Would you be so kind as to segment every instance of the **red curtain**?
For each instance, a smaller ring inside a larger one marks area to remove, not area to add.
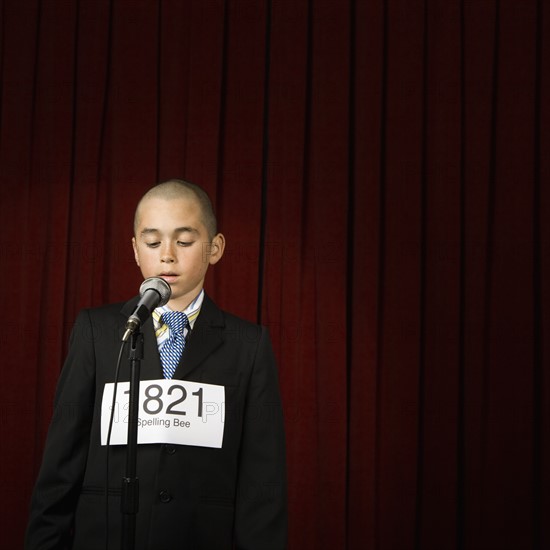
[[[209,275],[206,288],[222,308],[269,326],[278,359],[287,428],[291,549],[466,550],[550,548],[550,138],[550,4],[540,0],[5,0],[1,1],[0,106],[1,281],[4,322],[2,334],[0,548],[21,548],[29,498],[39,464],[69,331],[79,308],[124,300],[137,292],[141,279],[133,261],[130,243],[134,207],[141,194],[156,181],[178,176],[203,185],[212,196],[228,246],[225,258]]]

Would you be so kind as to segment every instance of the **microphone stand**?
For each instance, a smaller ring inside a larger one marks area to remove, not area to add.
[[[122,518],[121,550],[135,550],[135,540],[136,518],[139,507],[139,481],[136,475],[137,453],[137,441],[139,406],[140,360],[143,359],[143,334],[137,329],[131,336],[129,355],[130,367],[129,411],[126,465],[126,477],[122,478],[121,510]]]

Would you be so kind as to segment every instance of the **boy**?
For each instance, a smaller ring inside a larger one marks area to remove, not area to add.
[[[156,309],[142,327],[144,351],[141,363],[141,384],[156,388],[149,395],[151,413],[162,407],[159,380],[176,380],[190,397],[213,386],[224,392],[225,412],[221,444],[173,443],[168,435],[165,442],[138,445],[139,509],[136,524],[136,550],[217,549],[283,549],[286,544],[286,491],[283,423],[274,357],[266,330],[221,311],[202,290],[208,265],[217,263],[224,253],[225,237],[218,232],[210,201],[202,188],[176,179],[153,187],[142,198],[136,210],[133,243],[135,259],[144,277],[161,277],[172,287],[169,303]],[[125,324],[137,304],[137,297],[127,303],[86,310],[79,314],[71,336],[69,353],[57,387],[55,409],[32,502],[26,541],[26,550],[68,549],[91,550],[105,549],[106,525],[110,549],[119,548],[121,535],[120,489],[126,461],[126,445],[111,445],[109,452],[109,497],[105,496],[106,449],[101,438],[102,395],[106,384],[112,383],[118,351]],[[179,403],[172,417],[180,427],[188,420]],[[121,365],[121,382],[130,379],[126,352]],[[168,320],[175,316],[184,320],[177,329]],[[180,337],[180,349],[173,343]],[[184,311],[186,317],[171,313]]]

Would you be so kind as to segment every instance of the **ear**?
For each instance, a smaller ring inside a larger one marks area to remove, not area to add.
[[[222,258],[225,247],[225,239],[224,234],[218,233],[212,240],[209,246],[209,256],[208,260],[211,265],[215,264]]]
[[[133,237],[132,240],[132,245],[134,253],[135,260],[137,265],[140,266],[138,251],[137,245],[135,237]]]

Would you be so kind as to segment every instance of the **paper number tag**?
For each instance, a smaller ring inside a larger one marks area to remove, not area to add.
[[[138,425],[138,444],[153,443],[168,443],[218,448],[222,447],[224,427],[224,412],[225,388],[222,386],[185,381],[160,379],[154,380],[140,381]],[[123,445],[127,443],[129,399],[129,382],[118,383],[115,410],[110,442],[111,445]],[[101,414],[101,444],[106,445],[113,395],[114,383],[107,383],[104,389]]]

